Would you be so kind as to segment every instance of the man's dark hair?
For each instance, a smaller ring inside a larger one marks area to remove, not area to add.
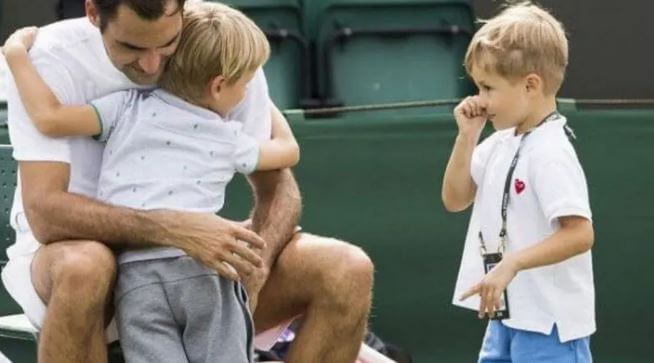
[[[174,11],[183,11],[185,0],[92,0],[100,16],[100,28],[103,32],[109,21],[114,20],[120,5],[126,5],[136,13],[141,18],[149,20],[155,20],[165,15],[172,15],[170,14],[165,14],[166,6],[170,1],[177,1],[178,8]]]

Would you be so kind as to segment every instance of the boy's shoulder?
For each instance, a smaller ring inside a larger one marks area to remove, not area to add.
[[[567,125],[567,121],[564,117],[563,119],[543,125],[535,131],[533,137],[525,146],[524,154],[529,160],[530,169],[535,173],[549,168],[555,165],[562,167],[566,166],[580,171],[582,167],[574,145],[575,136],[571,128]]]
[[[565,117],[561,116],[560,118],[546,123],[540,126],[529,135],[529,139],[525,146],[526,151],[534,155],[545,157],[550,154],[556,154],[560,152],[574,152],[574,147],[573,142],[575,138],[574,132],[569,126]]]

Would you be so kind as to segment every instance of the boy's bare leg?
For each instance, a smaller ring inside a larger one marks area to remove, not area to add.
[[[259,296],[259,301],[254,316],[256,330],[260,332],[273,327],[284,321],[299,315],[304,315],[303,323],[291,347],[287,363],[325,362],[332,363],[354,363],[361,344],[369,313],[372,295],[373,265],[367,255],[359,248],[344,242],[303,233],[296,235],[283,250]]]
[[[90,241],[67,241],[54,243],[43,246],[37,251],[31,266],[32,278],[36,291],[47,306],[47,312],[39,338],[38,359],[39,363],[62,362],[70,363],[83,362],[107,362],[107,350],[105,336],[105,310],[108,304],[116,273],[115,259],[111,250],[101,243]]]

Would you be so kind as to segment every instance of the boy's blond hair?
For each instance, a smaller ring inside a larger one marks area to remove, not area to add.
[[[265,35],[254,22],[239,11],[223,4],[206,2],[190,2],[184,7],[184,23],[180,41],[175,54],[171,57],[159,83],[160,87],[189,101],[198,101],[204,96],[210,82],[217,76],[224,76],[228,84],[233,84],[250,71],[254,71],[266,62],[270,53],[270,47]]]
[[[529,2],[522,2],[508,7],[495,17],[487,21],[475,34],[468,48],[465,58],[465,65],[467,72],[471,73],[473,66],[479,67],[496,73],[503,77],[510,78],[522,77],[534,72],[543,79],[545,95],[551,95],[556,94],[560,88],[563,81],[568,60],[568,42],[562,24],[545,10]]]

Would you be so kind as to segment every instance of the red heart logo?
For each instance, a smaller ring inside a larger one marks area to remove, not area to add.
[[[514,184],[517,195],[518,194],[522,193],[526,187],[526,184],[522,181],[520,179],[516,179]]]

